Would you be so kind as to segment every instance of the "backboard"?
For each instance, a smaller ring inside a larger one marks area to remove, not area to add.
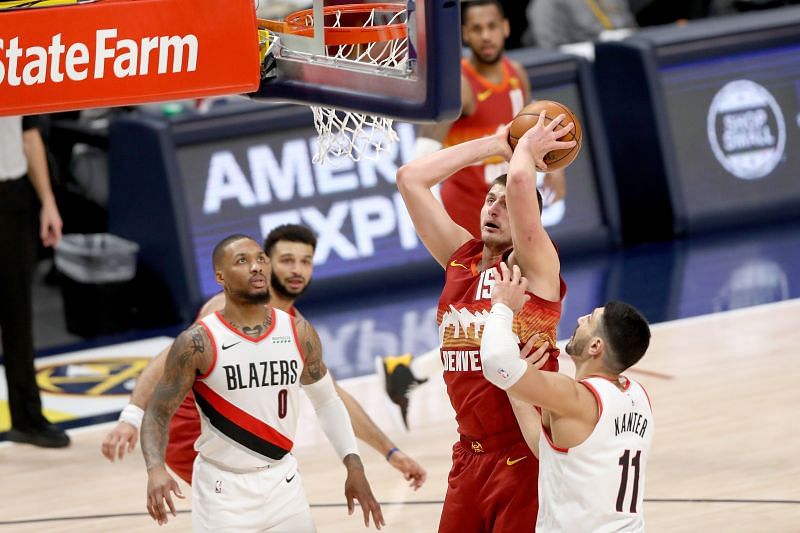
[[[456,118],[460,110],[460,10],[458,0],[395,0],[387,2],[364,0],[314,0],[312,8],[271,21],[260,20],[260,27],[269,29],[272,38],[278,37],[266,61],[262,83],[254,97],[295,102],[363,112],[412,121],[438,121]],[[362,53],[369,45],[376,45],[371,54]]]

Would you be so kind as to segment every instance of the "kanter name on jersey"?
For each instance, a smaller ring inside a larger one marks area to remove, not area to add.
[[[629,412],[631,413],[626,413],[619,417],[616,417],[614,421],[615,432],[615,436],[617,436],[621,433],[626,432],[633,432],[644,438],[648,422],[647,418],[643,414],[636,412]]]

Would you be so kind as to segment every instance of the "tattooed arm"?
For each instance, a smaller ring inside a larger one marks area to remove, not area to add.
[[[213,349],[204,328],[198,324],[180,334],[173,344],[166,358],[163,376],[158,384],[145,412],[141,430],[141,444],[148,472],[148,497],[147,506],[149,514],[160,524],[167,523],[167,513],[163,503],[165,499],[171,512],[175,517],[175,509],[170,492],[174,492],[177,496],[183,498],[177,483],[167,472],[164,465],[164,460],[168,437],[168,424],[172,416],[189,391],[197,375],[207,371],[211,363]]]
[[[310,323],[304,318],[298,318],[296,321],[296,326],[298,341],[305,360],[304,368],[300,378],[302,386],[308,386],[321,380],[327,373],[327,368],[322,359],[322,351],[321,342],[316,331]]]
[[[357,451],[356,443],[351,421],[347,411],[335,388],[332,380],[322,359],[322,351],[319,336],[307,320],[299,319],[296,323],[297,337],[305,360],[305,364],[300,380],[305,392],[312,404],[325,434],[338,453],[347,470],[347,478],[345,484],[345,494],[348,506],[348,514],[354,513],[354,500],[358,500],[364,513],[364,524],[368,527],[370,513],[378,530],[385,523],[380,507],[373,494],[364,472],[364,468]]]

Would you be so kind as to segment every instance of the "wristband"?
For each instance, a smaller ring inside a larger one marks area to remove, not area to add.
[[[121,412],[118,420],[129,424],[136,428],[137,430],[140,429],[144,414],[144,410],[133,404],[128,404]]]
[[[386,460],[389,461],[394,454],[400,450],[396,447],[392,447],[386,455]]]

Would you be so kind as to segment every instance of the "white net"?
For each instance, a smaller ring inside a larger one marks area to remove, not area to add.
[[[380,157],[381,152],[390,151],[393,143],[399,139],[392,126],[393,120],[385,117],[341,110],[334,108],[311,106],[314,117],[314,123],[319,135],[318,148],[312,162],[320,164],[325,162],[328,157],[348,157],[356,162],[364,157],[376,159]]]
[[[408,65],[409,49],[407,25],[407,12],[404,4],[364,4],[327,8],[325,12],[325,59],[344,69],[351,68],[362,70],[366,68],[375,73],[390,72],[404,72]],[[314,163],[324,163],[328,157],[338,158],[347,157],[355,161],[365,158],[379,158],[382,152],[388,151],[399,138],[392,126],[393,119],[361,112],[350,111],[329,107],[311,106],[315,125],[319,135],[318,150],[314,157]],[[300,17],[291,18],[290,25],[295,33],[314,26],[313,16],[310,9]]]

